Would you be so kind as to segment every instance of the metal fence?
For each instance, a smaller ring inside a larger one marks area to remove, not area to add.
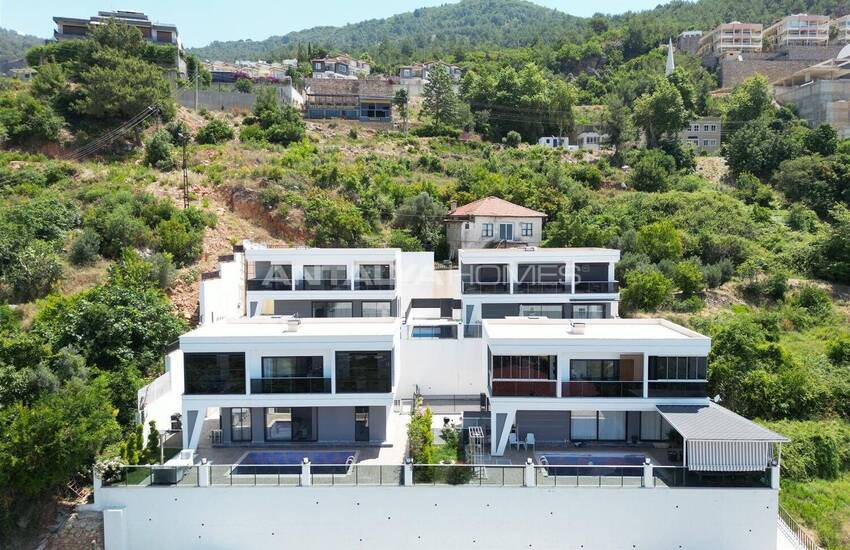
[[[652,466],[650,477],[643,465],[580,465],[547,463],[538,465],[487,464],[429,464],[389,465],[351,463],[347,464],[310,464],[308,468],[299,464],[277,465],[233,464],[223,465],[167,466],[153,465],[125,466],[103,475],[103,487],[146,487],[150,486],[203,487],[275,486],[279,487],[318,486],[449,486],[572,488],[643,488],[651,478],[651,488],[729,488],[770,488],[769,472],[734,474],[701,474],[687,471],[683,466]],[[789,516],[786,522],[792,532],[805,534]],[[817,550],[818,546],[806,546],[807,550]]]
[[[799,524],[780,504],[778,513],[779,519],[779,525],[781,530],[795,541],[800,548],[807,550],[824,550]]]

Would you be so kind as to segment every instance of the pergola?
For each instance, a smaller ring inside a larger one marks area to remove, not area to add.
[[[763,471],[776,460],[778,465],[781,460],[781,444],[790,441],[787,438],[738,415],[714,403],[708,405],[690,406],[658,405],[657,409],[663,418],[682,436],[684,443],[684,464],[690,471],[715,472],[726,472]]]

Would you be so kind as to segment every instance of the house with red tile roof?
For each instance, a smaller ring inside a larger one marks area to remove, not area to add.
[[[495,248],[502,247],[535,246],[539,245],[542,237],[542,227],[546,214],[507,201],[497,197],[489,196],[459,207],[455,203],[445,218],[450,257],[455,260],[458,249]]]

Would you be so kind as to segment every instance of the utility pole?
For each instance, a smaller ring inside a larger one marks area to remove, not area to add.
[[[183,159],[182,163],[183,181],[183,205],[184,209],[188,208],[189,204],[189,189],[188,180],[187,157],[187,143],[188,139],[184,138],[182,141],[182,147]]]
[[[198,112],[199,96],[199,70],[196,64],[194,82],[195,86],[194,91],[194,110]],[[184,161],[185,159],[185,145],[184,147]],[[185,161],[184,164],[185,167]]]

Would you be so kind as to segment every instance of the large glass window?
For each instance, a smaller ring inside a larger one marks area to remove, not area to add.
[[[296,408],[280,407],[265,408],[265,441],[315,441],[317,437],[315,408],[303,407]]]
[[[242,394],[246,393],[245,380],[245,353],[184,353],[184,394]]]
[[[597,415],[596,411],[571,411],[571,431],[570,440],[596,440],[598,435],[597,427]]]
[[[649,370],[648,375],[649,380],[707,380],[707,357],[672,357],[650,356],[648,359]]]
[[[352,302],[312,302],[312,316],[316,318],[353,317],[353,306]]]
[[[606,315],[606,308],[605,304],[572,304],[572,318],[577,319],[604,319]]]
[[[389,393],[392,389],[392,351],[340,351],[335,353],[336,389],[337,393]]]
[[[509,356],[493,355],[492,360],[492,379],[515,379],[538,380],[555,380],[557,373],[557,356],[552,355],[538,356]]]
[[[563,305],[559,304],[521,304],[519,307],[519,315],[526,317],[543,317],[553,319],[558,319],[563,318]]]
[[[411,332],[411,338],[422,339],[457,339],[457,325],[441,325],[439,326],[413,326]]]
[[[252,440],[251,419],[251,408],[231,408],[231,440],[234,442],[247,442]]]
[[[487,238],[493,237],[493,224],[491,223],[483,223],[482,226],[482,237]]]
[[[583,359],[579,360],[571,360],[570,367],[570,380],[577,381],[606,381],[610,380],[615,381],[620,379],[620,364],[619,360],[611,359]]]
[[[527,283],[536,282],[549,282],[553,283],[566,281],[566,264],[519,264],[517,267],[518,277],[518,281]]]
[[[262,374],[263,378],[318,377],[323,377],[323,356],[279,356],[277,357],[263,357],[261,361],[262,365]]]
[[[362,317],[391,317],[391,301],[384,301],[368,302],[364,301],[361,305],[362,309]]]
[[[347,282],[347,275],[346,266],[342,265],[305,265],[303,268],[303,273],[305,289],[316,288],[334,288]]]
[[[388,264],[363,264],[359,266],[359,275],[360,289],[366,290],[371,288],[378,289],[393,289],[389,286],[392,281],[391,274],[391,266]]]

